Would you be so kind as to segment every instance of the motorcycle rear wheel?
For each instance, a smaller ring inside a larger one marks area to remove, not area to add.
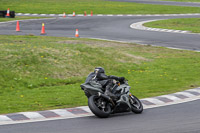
[[[111,106],[108,101],[107,101],[101,97],[95,96],[97,95],[93,95],[89,97],[88,101],[88,105],[91,111],[98,117],[102,118],[106,118],[110,115],[111,111]]]
[[[130,100],[131,107],[132,111],[133,112],[137,114],[139,114],[143,112],[143,106],[141,102],[136,96],[132,95],[131,95],[129,100]]]

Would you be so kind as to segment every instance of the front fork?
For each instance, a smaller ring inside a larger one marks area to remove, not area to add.
[[[129,99],[132,103],[130,104],[134,104],[136,102],[135,97],[134,98],[130,92],[129,95]]]
[[[131,95],[133,94],[129,93],[129,96],[134,99],[136,99]]]
[[[138,110],[140,108],[140,104],[139,106],[138,103],[134,96],[130,93],[129,94],[130,98],[129,96],[131,104],[134,105]]]

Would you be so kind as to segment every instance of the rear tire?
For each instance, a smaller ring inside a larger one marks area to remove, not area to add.
[[[108,101],[107,101],[101,97],[95,96],[97,95],[93,95],[89,97],[88,101],[88,105],[91,111],[98,117],[102,118],[106,118],[110,115],[111,111],[111,106]],[[104,104],[106,105],[102,106],[103,102]]]
[[[136,96],[132,95],[130,97],[130,101],[132,112],[137,113],[135,114],[139,114],[143,112],[143,106],[141,102]]]

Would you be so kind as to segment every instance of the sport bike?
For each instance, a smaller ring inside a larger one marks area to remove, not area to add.
[[[142,113],[143,109],[143,106],[140,100],[135,96],[130,93],[130,87],[127,80],[125,80],[121,82],[114,80],[114,85],[112,89],[112,93],[116,95],[116,98],[112,98],[107,95],[104,94],[104,91],[102,87],[98,82],[94,81],[86,82],[83,84],[81,84],[81,87],[85,94],[88,98],[88,105],[90,109],[97,117],[104,118],[108,117],[110,114],[126,112],[130,112],[131,111],[137,114]]]

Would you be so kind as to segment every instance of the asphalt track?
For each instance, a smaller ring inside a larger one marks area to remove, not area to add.
[[[94,116],[81,118],[47,121],[21,124],[7,125],[0,126],[0,133],[95,133],[127,133],[131,132],[138,133],[200,133],[200,112],[199,114],[200,107],[200,100],[190,102],[151,109],[145,109],[143,113],[138,115],[130,113],[118,114],[114,115],[107,119],[99,119]],[[97,38],[120,41],[131,42],[161,46],[200,51],[200,34],[191,34],[169,33],[150,31],[146,31],[131,29],[130,26],[132,23],[149,20],[160,19],[182,18],[189,17],[200,17],[199,15],[191,16],[185,15],[187,16],[104,16],[82,17],[58,18],[46,20],[28,21],[24,21],[20,22],[21,32],[15,32],[16,23],[6,23],[0,24],[0,34],[25,35],[33,34],[36,35],[40,35],[41,27],[41,23],[45,21],[46,31],[48,36],[53,36],[74,37],[75,29],[79,29],[79,33],[81,37],[92,38]]]
[[[80,37],[85,38],[98,38],[112,40],[144,44],[160,46],[177,48],[184,49],[195,50],[200,51],[200,34],[187,34],[173,33],[169,33],[150,31],[146,31],[134,29],[131,29],[130,26],[133,23],[149,20],[160,19],[182,18],[191,17],[200,17],[200,15],[179,15],[177,16],[103,16],[73,17],[61,18],[63,17],[58,18],[42,20],[32,21],[34,20],[28,20],[20,22],[21,32],[15,32],[16,22],[10,23],[6,23],[0,24],[0,34],[23,35],[40,35],[41,29],[41,23],[44,22],[47,35],[51,36],[74,37],[75,29],[78,29]]]
[[[79,118],[71,119],[57,120],[41,122],[27,123],[23,124],[7,125],[0,126],[0,133],[132,133],[190,133],[200,133],[200,112],[199,114],[200,106],[200,100],[195,101],[174,105],[150,109],[146,109],[142,114],[137,114],[129,113],[117,114],[106,119],[101,119],[94,116],[88,117]]]

